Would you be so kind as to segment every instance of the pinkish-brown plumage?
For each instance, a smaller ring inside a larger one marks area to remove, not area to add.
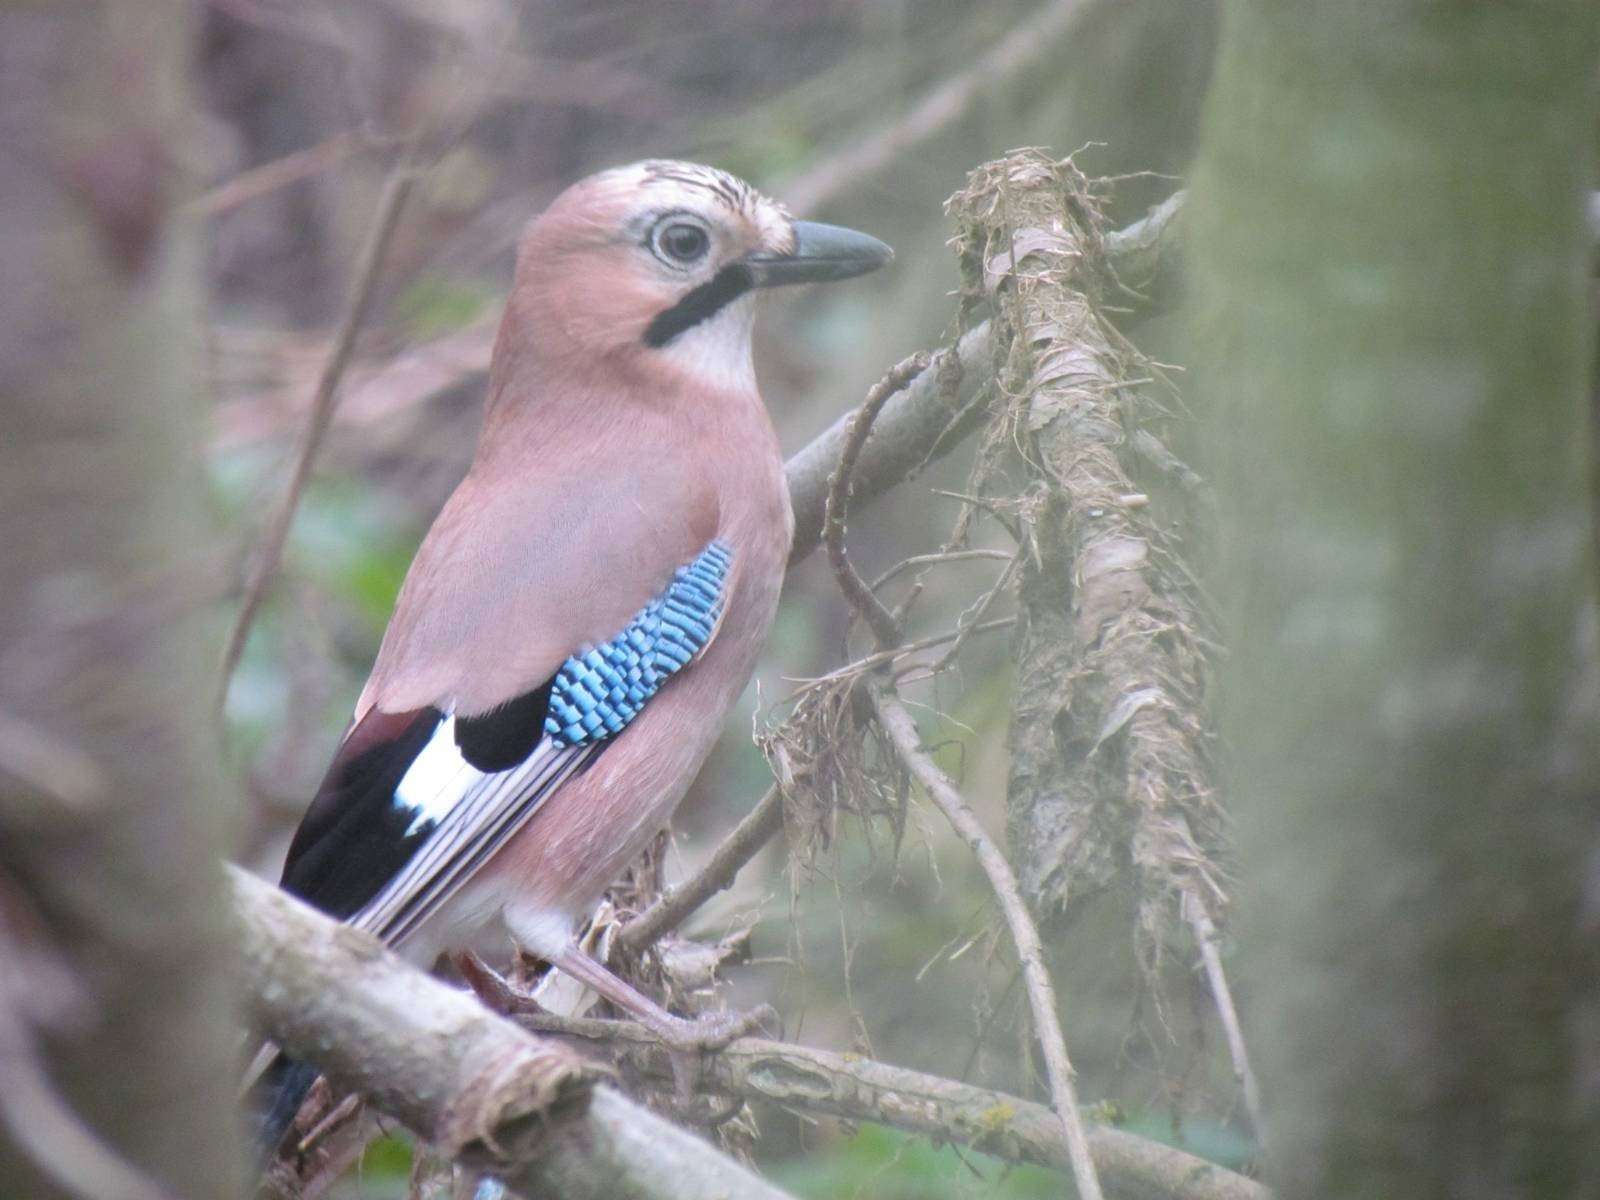
[[[750,674],[776,608],[793,527],[778,442],[756,389],[749,344],[756,291],[775,284],[846,278],[886,262],[889,249],[862,234],[801,222],[733,177],[693,164],[647,161],[578,182],[528,227],[495,350],[484,424],[473,463],[418,550],[348,734],[291,847],[284,886],[428,963],[441,951],[519,943],[608,994],[669,1037],[681,1024],[574,949],[573,934],[608,885],[672,815]],[[598,709],[611,724],[584,733],[557,721],[558,700],[593,701],[576,660],[595,647],[659,665],[626,701],[617,683]],[[690,640],[683,651],[631,650],[623,635],[669,600],[683,600]],[[711,545],[728,555],[704,593],[671,591]]]

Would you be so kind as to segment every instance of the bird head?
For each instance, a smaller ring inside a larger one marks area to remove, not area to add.
[[[534,353],[584,360],[623,359],[644,370],[682,374],[701,384],[753,387],[750,335],[755,296],[764,289],[798,283],[842,280],[875,270],[893,258],[891,248],[873,237],[840,227],[793,219],[784,207],[728,173],[694,163],[650,160],[598,173],[570,186],[530,225],[520,248],[513,304],[535,342]]]

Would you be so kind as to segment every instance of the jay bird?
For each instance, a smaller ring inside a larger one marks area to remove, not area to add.
[[[893,254],[883,242],[852,230],[793,219],[782,206],[725,172],[687,162],[647,161],[595,174],[564,191],[526,230],[493,354],[484,422],[470,469],[435,520],[412,563],[351,723],[289,849],[281,886],[324,912],[371,932],[418,965],[512,940],[632,1014],[670,1045],[682,1050],[732,1036],[727,1021],[675,1017],[579,949],[574,937],[607,888],[666,823],[704,761],[750,674],[775,612],[794,527],[782,457],[752,369],[754,297],[763,287],[851,278],[882,266]],[[259,1136],[265,1153],[275,1149],[317,1072],[279,1056],[267,1070]]]

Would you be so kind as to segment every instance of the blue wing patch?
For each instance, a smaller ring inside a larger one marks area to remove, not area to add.
[[[721,615],[732,550],[720,539],[712,541],[691,563],[679,568],[663,593],[646,605],[616,637],[575,657],[569,657],[553,680],[544,727],[545,734],[556,742],[571,746],[600,741],[621,731],[671,676],[688,663],[709,641]]]

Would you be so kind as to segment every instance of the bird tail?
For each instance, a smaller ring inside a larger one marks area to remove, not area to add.
[[[258,1173],[266,1171],[304,1101],[320,1074],[317,1068],[279,1053],[270,1062],[252,1087],[248,1104],[254,1123],[254,1146]]]

